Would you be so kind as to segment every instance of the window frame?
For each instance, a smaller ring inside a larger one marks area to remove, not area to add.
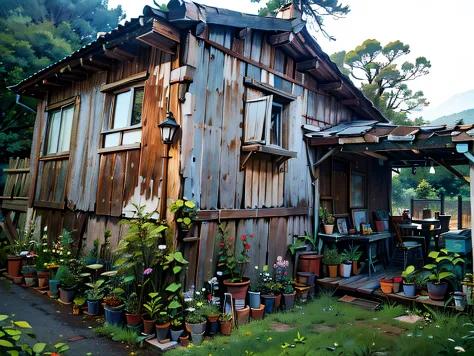
[[[49,105],[46,109],[47,114],[45,136],[44,143],[41,152],[40,158],[45,158],[61,156],[69,155],[71,147],[72,130],[73,130],[76,113],[76,97],[68,99],[55,104]],[[72,109],[71,129],[69,135],[69,147],[67,151],[59,151],[59,145],[61,141],[61,129],[63,126],[63,112],[71,107]],[[52,121],[54,114],[59,111],[60,115],[58,132],[56,146],[56,152],[48,152],[48,147],[50,143],[50,133]]]
[[[145,83],[144,81],[106,93],[111,97],[110,102],[105,105],[110,105],[108,109],[109,110],[109,114],[105,121],[104,129],[101,132],[101,141],[100,150],[110,150],[115,148],[117,150],[129,148],[136,148],[141,146],[141,141],[136,143],[128,144],[123,144],[124,133],[140,129],[140,133],[142,136],[142,118],[139,124],[131,125],[134,104],[135,102],[135,93],[137,90],[141,90],[145,91]],[[114,122],[116,106],[117,96],[128,91],[131,92],[130,100],[127,117],[127,126],[119,128],[111,128]],[[106,135],[115,133],[119,133],[119,143],[121,144],[107,147],[105,145]],[[141,108],[141,113],[143,116],[143,109],[144,97]]]

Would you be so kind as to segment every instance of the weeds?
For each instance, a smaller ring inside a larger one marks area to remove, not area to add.
[[[103,326],[97,327],[92,330],[100,336],[104,336],[110,338],[115,341],[119,341],[134,346],[140,342],[142,338],[137,337],[136,331],[124,329],[118,326],[110,325],[109,326],[106,322]]]

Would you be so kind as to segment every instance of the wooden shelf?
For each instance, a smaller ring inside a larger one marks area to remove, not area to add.
[[[268,155],[273,157],[273,163],[279,166],[289,159],[297,157],[297,152],[291,151],[277,147],[277,146],[257,144],[252,144],[250,145],[246,145],[242,146],[242,151],[248,153],[244,159],[242,163],[242,169],[245,165],[245,164],[252,154],[257,154],[255,153],[261,154]]]

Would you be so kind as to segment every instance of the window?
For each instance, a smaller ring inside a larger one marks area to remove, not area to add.
[[[144,87],[133,87],[124,91],[124,90],[114,93],[111,118],[107,130],[103,132],[104,138],[103,148],[105,148],[125,145],[133,145],[141,142],[141,133],[142,109],[144,94]]]
[[[353,171],[351,177],[351,208],[360,208],[365,206],[365,175],[357,172]]]
[[[48,123],[47,138],[45,150],[45,154],[49,155],[69,152],[72,125],[74,114],[74,105],[70,104],[55,110],[49,111],[48,116]]]
[[[272,103],[272,107],[270,125],[270,144],[275,145],[281,147],[282,145],[282,123],[283,109],[283,105],[276,103]]]

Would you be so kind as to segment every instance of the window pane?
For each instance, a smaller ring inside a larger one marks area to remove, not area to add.
[[[119,146],[120,144],[120,134],[119,132],[117,133],[107,134],[105,137],[105,141],[104,146],[105,148],[110,147]]]
[[[59,111],[50,112],[49,115],[49,128],[46,154],[56,153],[57,151],[59,137],[60,123],[60,111],[58,110]]]
[[[62,113],[61,122],[61,126],[59,138],[59,143],[58,152],[68,152],[70,147],[70,141],[71,133],[73,118],[74,110],[74,106],[72,106],[63,109]]]
[[[131,91],[128,91],[123,93],[117,94],[115,100],[115,108],[113,124],[111,128],[112,129],[122,128],[127,127],[128,121],[129,111],[130,107]]]
[[[273,145],[281,146],[282,142],[281,141],[281,134],[282,112],[282,106],[277,104],[273,103],[272,108],[271,118],[270,137],[270,144],[275,144]]]
[[[145,89],[141,88],[139,89],[135,89],[134,96],[134,101],[131,120],[131,126],[136,125],[140,123],[142,118],[142,107],[144,95],[144,90]]]
[[[128,131],[124,132],[123,136],[123,140],[122,144],[125,145],[129,144],[140,143],[141,141],[141,134],[142,130],[140,129],[138,130]]]

